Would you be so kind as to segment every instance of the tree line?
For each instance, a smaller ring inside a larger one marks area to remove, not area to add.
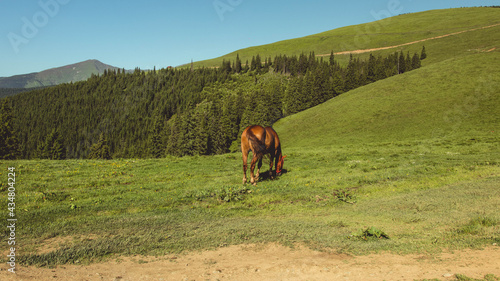
[[[20,94],[3,100],[0,118],[0,144],[9,143],[9,153],[0,150],[0,158],[48,159],[95,158],[145,158],[152,157],[220,154],[238,150],[239,133],[250,124],[271,125],[279,119],[317,105],[347,91],[391,76],[418,68],[426,55],[424,47],[419,54],[396,52],[385,57],[370,55],[368,59],[362,60],[351,56],[347,65],[340,65],[332,52],[328,59],[318,58],[313,52],[296,56],[279,55],[273,59],[254,56],[250,62],[242,63],[238,55],[234,61],[223,61],[219,68],[181,69],[172,68],[149,71],[136,70],[132,73],[118,70],[107,71],[101,75],[94,75],[86,81],[64,84]]]

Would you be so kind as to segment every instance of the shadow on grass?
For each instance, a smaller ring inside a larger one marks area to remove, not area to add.
[[[275,171],[273,172],[273,176],[271,179],[270,175],[269,170],[265,171],[266,172],[261,172],[259,176],[259,182],[262,182],[274,180],[278,179],[280,176],[288,173],[287,169],[282,169],[281,174],[278,176],[277,177]]]

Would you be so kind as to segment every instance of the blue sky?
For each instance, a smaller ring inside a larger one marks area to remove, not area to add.
[[[270,43],[282,40],[300,37],[340,27],[374,21],[378,17],[436,9],[478,6],[499,5],[500,1],[480,0],[373,0],[354,1],[232,0],[144,0],[138,1],[118,0],[0,0],[0,77],[29,73],[91,59],[96,59],[111,65],[128,69],[139,67],[143,69],[162,68],[216,57],[242,48]]]

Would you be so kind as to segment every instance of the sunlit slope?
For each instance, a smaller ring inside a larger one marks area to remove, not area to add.
[[[220,65],[223,59],[234,61],[238,53],[243,63],[248,59],[249,63],[254,55],[259,54],[264,58],[273,57],[280,54],[297,55],[314,51],[316,55],[328,54],[332,51],[340,52],[381,48],[405,44],[421,40],[425,41],[383,51],[373,51],[374,54],[401,50],[413,53],[421,49],[424,44],[429,52],[429,59],[426,63],[438,62],[452,57],[458,54],[463,54],[494,47],[500,47],[496,44],[500,35],[500,8],[463,8],[439,10],[434,10],[417,13],[400,15],[380,20],[374,17],[372,22],[363,24],[344,27],[304,37],[281,41],[269,44],[241,49],[226,55],[206,61],[195,62],[195,66],[206,66],[211,67]],[[341,61],[348,59],[348,55],[339,55],[337,59]]]
[[[274,125],[279,133],[283,143],[290,147],[319,146],[353,143],[384,142],[413,139],[427,139],[437,137],[471,138],[478,137],[498,137],[500,132],[500,58],[500,52],[492,51],[451,59],[365,86],[341,95],[321,105],[283,119]]]

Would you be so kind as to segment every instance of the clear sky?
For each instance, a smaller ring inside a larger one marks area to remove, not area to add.
[[[370,22],[386,16],[436,9],[462,7],[500,5],[500,0],[414,0],[310,1],[280,0],[145,0],[136,1],[122,0],[0,0],[0,77],[34,72],[91,59],[97,59],[104,63],[127,69],[138,67],[142,69],[163,68],[216,57],[239,49],[313,34],[344,26]]]

